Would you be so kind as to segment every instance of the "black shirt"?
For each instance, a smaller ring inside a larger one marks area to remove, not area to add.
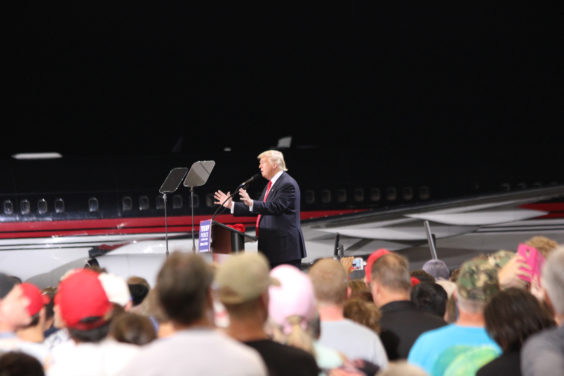
[[[303,350],[293,346],[286,345],[267,339],[242,342],[253,348],[259,352],[267,367],[270,376],[281,376],[285,375],[292,376],[318,376],[320,371],[313,355]]]
[[[476,374],[478,376],[487,376],[491,375],[496,376],[502,376],[506,375],[515,376],[521,376],[520,359],[520,350],[504,353],[502,355],[488,363],[478,370]]]
[[[431,313],[419,311],[416,307],[414,303],[408,300],[390,302],[380,308],[382,315],[380,321],[381,330],[380,337],[385,348],[390,361],[401,359],[407,359],[410,349],[415,341],[423,332],[441,327],[447,324],[443,319]]]

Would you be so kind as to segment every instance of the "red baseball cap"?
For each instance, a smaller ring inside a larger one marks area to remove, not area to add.
[[[379,249],[375,251],[367,258],[367,260],[365,268],[365,274],[366,282],[370,284],[371,278],[371,270],[372,266],[377,259],[386,254],[388,254],[391,252],[386,249]]]
[[[60,282],[57,293],[55,297],[55,304],[59,306],[61,315],[67,327],[80,330],[88,330],[96,328],[107,322],[108,315],[113,306],[109,299],[99,278],[99,274],[93,271],[86,269],[79,269],[66,277]]]
[[[25,282],[20,284],[24,295],[29,301],[27,308],[29,315],[32,316],[38,313],[44,306],[44,305],[48,304],[50,299],[47,295],[43,295],[38,287],[30,283]]]

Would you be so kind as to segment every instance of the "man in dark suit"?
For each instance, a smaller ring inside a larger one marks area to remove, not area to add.
[[[288,174],[283,155],[279,150],[268,150],[258,156],[261,175],[269,181],[258,200],[252,200],[246,190],[242,188],[238,192],[241,198],[241,202],[233,202],[229,198],[229,192],[225,193],[219,190],[214,194],[216,204],[223,204],[226,208],[230,208],[233,215],[242,216],[257,215],[258,250],[268,258],[271,268],[281,264],[291,264],[301,268],[301,259],[306,257],[305,244],[300,223],[300,190],[296,181]]]

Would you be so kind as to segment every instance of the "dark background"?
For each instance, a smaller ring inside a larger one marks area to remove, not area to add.
[[[14,37],[10,39],[7,59],[13,63],[5,72],[13,85],[8,88],[10,112],[15,116],[4,124],[3,153],[50,151],[81,155],[159,154],[174,151],[191,152],[251,148],[259,151],[276,144],[278,137],[293,135],[293,147],[326,146],[322,149],[373,148],[378,159],[394,154],[486,162],[497,158],[513,163],[524,158],[562,170],[563,84],[562,14],[545,6],[478,4],[433,7],[419,2],[384,5],[355,1],[336,5],[300,3],[240,3],[193,5],[188,2],[156,2],[152,5],[90,2],[67,4],[34,1],[19,5],[12,18]]]

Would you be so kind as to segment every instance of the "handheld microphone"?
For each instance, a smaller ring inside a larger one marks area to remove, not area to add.
[[[257,173],[239,185],[238,188],[241,188],[247,185],[251,182],[255,180],[255,179],[259,177],[259,174]]]

